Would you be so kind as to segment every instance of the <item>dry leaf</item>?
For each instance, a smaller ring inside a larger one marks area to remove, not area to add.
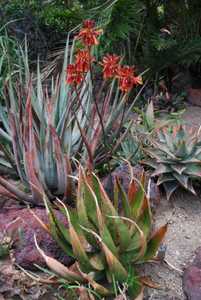
[[[152,280],[150,277],[144,276],[145,277],[140,277],[140,280],[142,284],[147,286],[151,288],[158,289],[160,289],[160,285],[156,283],[153,281]]]

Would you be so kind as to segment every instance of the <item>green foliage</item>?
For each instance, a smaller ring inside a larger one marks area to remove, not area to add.
[[[130,127],[128,125],[128,133],[125,139],[121,142],[119,152],[118,150],[118,155],[130,161],[134,165],[141,162],[145,155],[144,150],[146,148],[150,145],[150,137],[154,135],[157,130],[175,121],[169,117],[167,120],[160,120],[155,117],[154,107],[151,101],[146,108],[140,110],[135,107],[135,110],[138,114],[137,118]]]
[[[125,0],[118,0],[108,11],[107,18],[104,22],[105,34],[102,38],[103,42],[104,43],[100,44],[104,46],[99,48],[100,53],[105,52],[115,52],[126,55],[127,59],[130,59],[130,61],[133,61],[130,56],[134,56],[133,50],[135,49],[135,45],[137,37],[140,32],[142,17],[142,6],[140,1]],[[98,16],[101,23],[102,15]]]
[[[128,133],[126,138],[125,139],[120,145],[120,147],[117,153],[120,158],[120,159],[124,158],[129,161],[130,161],[132,165],[136,165],[137,164],[143,159],[144,155],[144,154],[141,148],[141,143],[137,136],[135,131],[134,128],[131,128]]]
[[[123,54],[126,60],[132,63],[143,66],[144,68],[149,67],[153,73],[163,71],[172,64],[176,64],[183,65],[188,67],[200,63],[201,56],[200,19],[200,0],[186,1],[167,1],[115,0],[101,1],[95,0],[81,1],[40,1],[36,0],[22,1],[13,0],[11,1],[5,1],[3,12],[4,18],[2,18],[3,22],[14,19],[23,18],[28,11],[35,17],[37,26],[41,29],[45,27],[63,34],[82,22],[80,21],[85,18],[92,18],[96,19],[99,25],[105,30],[105,34],[102,38],[103,42],[99,48],[99,57],[104,52],[114,52]]]
[[[181,125],[173,127],[164,128],[159,131],[157,137],[151,141],[152,145],[150,148],[145,150],[146,154],[148,154],[151,159],[143,162],[155,170],[152,175],[154,177],[158,177],[157,185],[163,185],[166,192],[168,200],[172,194],[177,188],[181,187],[195,194],[195,191],[193,185],[194,180],[200,180],[201,174],[201,168],[200,164],[201,156],[201,140],[198,131],[193,134],[193,130],[190,130]]]
[[[67,8],[63,6],[59,6],[56,4],[49,6],[45,6],[43,10],[41,12],[39,18],[41,23],[44,24],[49,27],[52,28],[56,29],[58,31],[65,32],[70,29],[74,27],[82,21],[84,17],[84,12],[80,6],[79,5],[75,5],[71,8]]]
[[[22,18],[28,13],[35,17],[38,26],[47,26],[53,30],[57,30],[61,32],[65,32],[71,29],[77,25],[81,22],[84,16],[83,14],[83,10],[78,1],[73,1],[70,6],[64,1],[51,1],[47,3],[36,0],[22,1],[13,0],[11,1],[7,1],[4,8],[4,13],[6,18],[10,19],[15,18],[15,19]]]
[[[201,30],[200,23],[200,0],[195,0],[193,1],[170,1],[162,3],[163,15],[157,14],[157,19],[159,23],[159,27],[154,29],[154,31],[147,31],[148,35],[145,35],[149,42],[149,48],[150,52],[145,55],[146,62],[155,70],[159,71],[173,64],[177,64],[184,65],[188,67],[201,61],[201,53],[200,48],[201,44],[200,31]]]
[[[164,71],[170,66],[174,64],[183,65],[187,67],[194,65],[200,62],[201,58],[200,17],[200,0],[188,1],[143,1],[119,0],[113,6],[106,23],[106,35],[103,37],[104,41],[104,51],[112,52],[114,49],[124,54],[126,59],[131,62],[141,66],[150,68],[152,73]]]
[[[142,290],[142,284],[140,280],[140,275],[136,276],[137,268],[137,264],[146,262],[154,258],[167,229],[166,225],[157,230],[154,234],[151,233],[152,223],[152,218],[148,200],[144,190],[144,176],[142,176],[140,183],[136,184],[135,179],[131,178],[128,194],[127,195],[117,179],[115,185],[113,202],[109,199],[100,181],[96,175],[92,173],[87,173],[79,166],[78,188],[74,210],[59,202],[61,212],[66,216],[69,226],[65,227],[56,217],[51,204],[45,197],[44,199],[49,219],[49,232],[67,254],[75,258],[76,262],[74,266],[70,269],[61,264],[53,258],[47,256],[38,246],[36,237],[36,245],[38,250],[45,260],[49,268],[60,278],[64,278],[70,283],[79,283],[86,287],[89,285],[94,292],[105,297],[118,295],[118,289],[127,286],[125,292],[132,299],[140,294]],[[42,227],[48,227],[43,224]]]
[[[19,52],[19,48],[17,43],[15,39],[8,37],[8,35],[4,27],[3,27],[1,28],[0,29],[0,101],[2,101],[3,95],[3,87],[8,80],[10,76],[15,76],[19,66],[21,58],[20,59]]]

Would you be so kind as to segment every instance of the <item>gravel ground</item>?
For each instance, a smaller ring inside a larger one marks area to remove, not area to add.
[[[147,266],[146,271],[147,275],[151,274],[154,281],[160,285],[161,289],[150,289],[147,291],[146,299],[159,300],[167,299],[168,300],[181,300],[186,299],[183,293],[182,286],[182,270],[193,260],[195,251],[201,244],[201,197],[195,197],[190,194],[183,192],[178,192],[174,197],[170,203],[164,198],[157,209],[155,217],[156,221],[156,226],[159,226],[167,222],[169,223],[168,230],[164,244],[167,245],[165,260],[174,267],[174,269],[165,263],[158,264],[154,264]]]
[[[188,125],[195,127],[199,127],[201,124],[201,107],[195,106],[187,106],[186,110],[183,115],[183,118]]]

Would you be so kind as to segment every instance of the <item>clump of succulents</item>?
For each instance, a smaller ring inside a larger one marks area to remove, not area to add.
[[[117,178],[114,188],[114,197],[113,201],[110,200],[99,179],[94,173],[84,171],[82,167],[79,167],[77,196],[75,203],[75,208],[68,207],[59,200],[57,204],[61,211],[67,218],[68,226],[66,226],[57,219],[54,212],[52,204],[45,198],[44,199],[49,219],[49,225],[44,224],[40,221],[42,225],[53,237],[67,254],[74,258],[75,262],[73,266],[67,267],[63,265],[56,260],[46,255],[37,243],[37,235],[35,239],[37,248],[45,260],[49,268],[60,278],[64,278],[69,284],[76,283],[90,288],[96,293],[107,299],[111,299],[121,289],[126,288],[125,292],[132,300],[142,292],[143,281],[137,272],[138,265],[153,259],[156,255],[159,246],[167,230],[167,225],[163,226],[152,234],[152,217],[150,209],[149,200],[144,189],[144,175],[137,184],[134,178],[131,178],[128,193],[126,193]]]
[[[195,194],[195,190],[193,186],[194,180],[200,180],[201,176],[201,143],[200,132],[189,129],[183,125],[173,126],[164,128],[159,130],[156,137],[151,140],[151,147],[148,149],[146,149],[146,154],[149,154],[150,160],[143,161],[150,166],[155,170],[152,175],[153,177],[157,177],[157,185],[163,185],[166,192],[168,200],[172,194],[177,188],[181,187]]]
[[[14,169],[24,188],[18,188],[0,176],[0,184],[9,190],[14,196],[23,201],[38,205],[42,203],[42,197],[44,193],[51,199],[58,197],[64,201],[73,197],[72,180],[72,173],[75,169],[71,161],[74,157],[91,169],[108,161],[111,157],[113,150],[111,146],[116,144],[120,135],[124,117],[128,115],[135,103],[128,105],[126,101],[132,88],[141,82],[141,78],[135,75],[132,67],[121,66],[119,57],[115,55],[108,55],[103,58],[102,66],[103,70],[103,83],[98,93],[94,94],[93,77],[93,70],[95,59],[92,54],[102,30],[96,28],[93,20],[86,20],[72,43],[68,36],[62,72],[56,79],[52,79],[51,83],[47,88],[43,84],[39,63],[36,78],[30,73],[28,60],[27,49],[21,53],[24,64],[18,73],[19,81],[15,85],[11,79],[7,81],[4,95],[7,109],[0,107],[0,119],[3,126],[0,131],[1,144],[0,149],[3,156],[0,162],[0,171],[7,169],[7,173],[13,174]],[[83,48],[78,50],[77,39],[81,42]],[[122,120],[119,124],[118,119]],[[25,190],[29,192],[28,196]]]

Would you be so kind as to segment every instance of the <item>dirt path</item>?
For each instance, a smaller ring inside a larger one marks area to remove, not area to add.
[[[166,201],[166,199],[163,199],[157,210],[155,217],[156,221],[156,226],[159,226],[169,221],[168,231],[164,243],[167,247],[165,259],[176,268],[174,269],[164,264],[148,266],[147,269],[147,275],[151,271],[153,279],[161,286],[162,290],[149,290],[146,299],[159,300],[177,300],[175,299],[182,300],[186,299],[182,290],[182,272],[186,265],[193,260],[195,251],[201,244],[201,197],[196,197],[184,192],[178,192],[174,197],[171,202]]]
[[[186,109],[185,113],[183,114],[183,118],[185,122],[189,125],[193,126],[194,127],[199,127],[201,124],[201,107],[193,106],[188,106]]]

